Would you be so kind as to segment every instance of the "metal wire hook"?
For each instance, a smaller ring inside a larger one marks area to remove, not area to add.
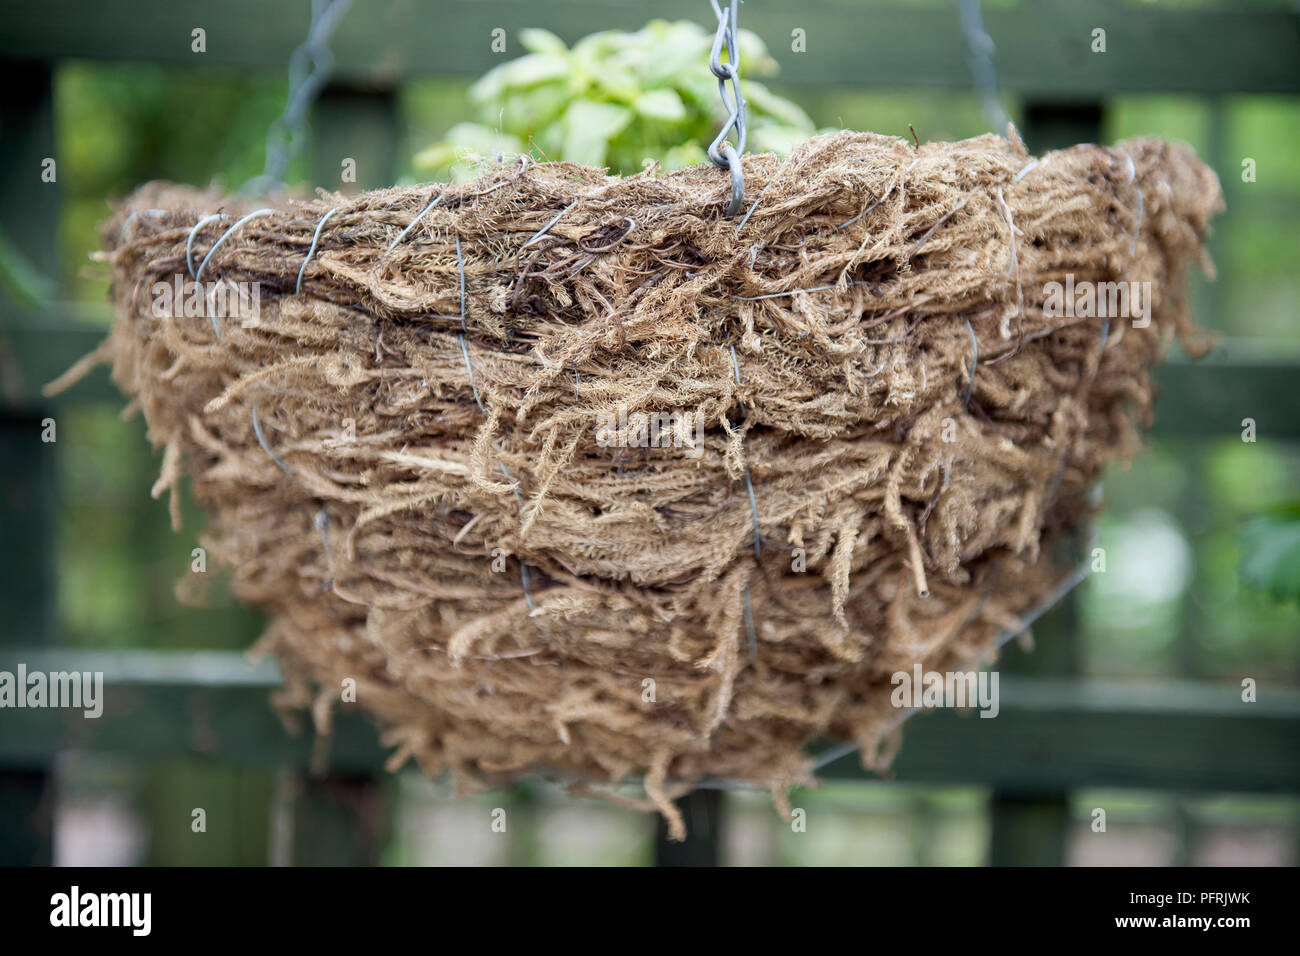
[[[197,280],[192,258],[193,243],[199,229],[211,222],[224,218],[225,213],[213,213],[198,220],[187,237],[185,258],[187,269],[192,279]]]
[[[306,267],[312,258],[316,250],[323,227],[329,219],[340,207],[336,205],[324,214],[316,226],[308,253],[299,269],[295,286],[295,294],[300,294],[302,282]]]
[[[719,24],[710,51],[709,68],[718,81],[719,94],[727,113],[723,126],[708,148],[708,156],[715,165],[731,172],[732,196],[726,211],[727,218],[734,217],[744,204],[744,181],[740,158],[746,147],[747,139],[746,104],[739,84],[739,47],[737,38],[739,5],[742,0],[731,0],[724,12],[716,0],[709,1]],[[728,63],[721,62],[721,53],[724,42],[727,49]],[[734,129],[737,143],[733,147],[726,139]],[[727,88],[729,82],[731,86],[730,97]]]
[[[732,190],[731,199],[726,210],[726,215],[729,219],[738,213],[744,202],[744,176],[740,158],[735,148],[729,143],[722,143],[721,152],[728,162],[726,167],[731,174]]]
[[[271,214],[274,210],[267,208],[262,208],[249,213],[240,219],[222,234],[201,261],[197,271],[194,277],[196,282],[201,281],[201,277],[207,264],[214,254],[229,236],[250,220],[261,216]]]

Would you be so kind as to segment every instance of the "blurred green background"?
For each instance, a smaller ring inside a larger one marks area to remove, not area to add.
[[[1244,589],[1239,575],[1241,523],[1270,505],[1300,497],[1300,449],[1286,443],[1156,440],[1132,465],[1108,475],[1098,543],[1107,549],[1107,573],[1092,576],[1081,588],[1083,673],[1098,676],[1186,676],[1235,683],[1250,675],[1275,686],[1300,684],[1300,609]],[[56,76],[63,274],[54,279],[92,320],[108,324],[106,269],[89,261],[111,200],[152,179],[236,186],[262,171],[265,130],[285,106],[285,77],[121,64],[67,62]],[[258,635],[259,617],[233,603],[218,573],[210,575],[201,610],[177,600],[203,520],[187,501],[182,534],[169,529],[165,504],[146,495],[158,467],[139,419],[123,422],[112,405],[77,405],[60,414],[58,604],[64,641],[82,646],[244,648]],[[1216,221],[1212,250],[1221,274],[1213,287],[1197,279],[1193,295],[1202,322],[1228,339],[1236,354],[1300,357],[1300,277],[1293,265],[1300,256],[1300,103],[1283,96],[1126,96],[1109,99],[1103,139],[1152,134],[1187,141],[1220,172],[1229,210]],[[264,809],[284,785],[273,773],[176,760],[141,767],[79,757],[65,765],[63,862],[261,863],[275,834]],[[734,813],[726,854],[735,863],[981,863],[986,858],[986,792],[873,783],[830,785],[797,800],[837,821],[812,839],[794,839],[763,795],[729,794]],[[1295,862],[1300,803],[1281,797],[1188,798],[1149,792],[1074,795],[1079,838],[1071,844],[1071,862]],[[978,100],[971,94],[786,89],[777,75],[766,80],[774,94],[796,101],[817,128],[854,128],[928,140],[958,139],[988,131]],[[521,850],[534,862],[646,863],[652,853],[653,821],[597,802],[572,805],[543,788],[523,788],[546,837]],[[457,821],[500,798],[454,803],[441,785],[405,774],[389,788],[398,821],[384,858],[391,863],[507,862],[499,845],[473,837]],[[456,126],[480,117],[467,80],[413,79],[400,92],[399,182],[413,182],[448,168],[451,156],[431,145],[474,139]],[[241,819],[241,840],[193,842],[173,806],[191,806],[195,793]],[[1086,840],[1088,808],[1104,803],[1111,811],[1113,840]],[[290,182],[307,182],[306,154],[290,168]],[[1257,161],[1258,181],[1242,182],[1241,159]],[[622,150],[615,163],[639,168],[635,151]],[[109,826],[117,836],[96,843],[91,836]],[[680,144],[663,142],[663,161]]]

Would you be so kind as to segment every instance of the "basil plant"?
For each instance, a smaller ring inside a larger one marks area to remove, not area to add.
[[[414,160],[418,173],[435,178],[470,178],[479,162],[527,152],[538,160],[566,160],[611,170],[624,175],[640,171],[652,159],[669,171],[707,161],[707,148],[726,119],[716,79],[707,66],[714,34],[695,23],[656,20],[636,32],[609,31],[588,35],[570,48],[557,36],[542,29],[524,29],[518,36],[527,54],[496,67],[476,82],[469,92],[480,122],[462,122],[449,130],[444,140],[421,151]],[[800,107],[772,93],[752,76],[774,74],[778,66],[756,34],[742,30],[739,35],[742,91],[747,103],[748,151],[788,153],[793,144],[814,134],[814,123]]]

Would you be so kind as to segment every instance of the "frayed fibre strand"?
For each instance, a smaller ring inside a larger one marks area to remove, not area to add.
[[[322,727],[346,677],[397,753],[473,788],[547,772],[582,793],[639,780],[646,796],[611,795],[666,812],[678,836],[683,825],[671,801],[705,778],[746,781],[780,793],[812,777],[805,746],[815,738],[858,741],[866,764],[879,767],[894,749],[891,673],[966,669],[992,654],[998,635],[1051,591],[1069,566],[1062,552],[1091,514],[1086,494],[1108,462],[1133,453],[1153,400],[1148,371],[1172,336],[1200,347],[1181,288],[1222,199],[1216,177],[1187,148],[1147,139],[1067,149],[1033,162],[1015,137],[923,145],[847,131],[806,141],[788,158],[745,156],[745,181],[761,200],[743,224],[723,216],[730,183],[711,166],[621,178],[568,163],[498,163],[472,182],[278,202],[250,219],[254,204],[161,183],[142,187],[104,228],[118,317],[102,355],[167,455],[158,493],[187,473],[211,520],[203,543],[233,571],[235,594],[270,615],[263,644],[283,662],[291,704],[315,705]],[[157,317],[153,291],[202,260],[208,283],[261,283],[260,316]],[[1150,282],[1150,323],[1061,315],[1044,307],[1046,282]],[[700,415],[703,453],[676,447],[611,447],[597,427],[621,411]]]

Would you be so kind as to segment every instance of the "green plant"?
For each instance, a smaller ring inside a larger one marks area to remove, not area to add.
[[[449,130],[444,140],[418,153],[414,164],[424,175],[461,178],[471,176],[477,159],[528,152],[540,159],[568,160],[627,174],[640,171],[648,158],[670,170],[707,161],[706,150],[725,118],[716,81],[707,64],[713,35],[696,23],[655,20],[636,32],[607,31],[587,36],[570,48],[558,37],[542,29],[520,30],[519,39],[528,54],[490,70],[469,92],[481,121],[461,123]],[[740,31],[742,89],[748,104],[749,150],[787,153],[796,142],[816,132],[810,117],[796,105],[774,94],[749,76],[774,74],[778,66],[756,34]]]
[[[1243,554],[1240,571],[1244,583],[1253,590],[1264,592],[1279,600],[1300,601],[1300,501],[1277,507],[1253,518],[1243,527],[1241,541]]]

